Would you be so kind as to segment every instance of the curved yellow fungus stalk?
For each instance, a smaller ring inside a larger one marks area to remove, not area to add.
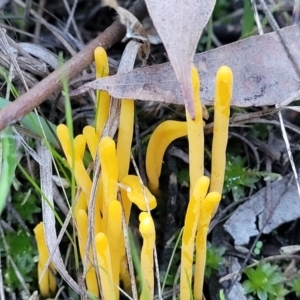
[[[76,151],[79,157],[79,158],[83,160],[85,150],[86,146],[86,139],[81,133],[74,138],[74,151]],[[78,196],[76,204],[74,210],[74,216],[76,216],[77,211],[80,209],[87,210],[87,204],[89,200],[86,196],[81,190],[80,193]]]
[[[86,139],[87,144],[91,155],[94,162],[95,162],[98,145],[100,140],[98,135],[97,135],[94,127],[92,126],[85,126],[83,130],[83,134]],[[102,180],[100,179],[98,183],[96,194],[95,209],[94,208],[95,216],[95,234],[99,232],[103,229],[102,226],[101,210],[103,209],[103,195],[101,195],[102,187]]]
[[[173,121],[169,120],[162,123],[156,128],[150,138],[147,149],[146,156],[146,171],[149,181],[148,186],[150,190],[154,193],[158,193],[159,183],[159,179],[161,172],[163,157],[167,147],[171,144],[170,143],[176,139],[187,135],[187,123],[185,122]]]
[[[40,292],[43,297],[49,297],[55,293],[56,289],[56,282],[53,273],[57,273],[52,263],[50,263],[49,268],[51,268],[51,272],[49,269],[45,271],[43,277],[41,278],[43,271],[49,257],[49,254],[45,239],[44,228],[43,222],[40,222],[34,229],[35,239],[36,237],[38,251],[39,255],[38,268],[38,275]]]
[[[108,210],[108,206],[113,200],[117,199],[118,175],[118,168],[117,161],[115,144],[114,140],[107,136],[102,138],[101,139],[99,145],[99,153],[101,168],[101,178],[103,186],[103,224],[104,228],[103,231],[105,232],[107,224]]]
[[[142,291],[140,296],[140,300],[150,300],[154,298],[154,270],[153,255],[155,244],[155,228],[153,220],[150,214],[146,212],[141,212],[139,216],[140,223],[139,227],[139,231],[140,231],[143,238],[143,244],[141,252],[141,261],[142,283]]]
[[[119,179],[120,181],[128,174],[130,162],[131,150],[132,139],[133,135],[134,115],[134,100],[122,99],[121,103],[120,122],[118,132],[117,152],[117,156],[119,171]]]
[[[91,126],[85,126],[83,130],[83,134],[86,139],[87,144],[91,155],[93,159],[94,162],[95,160],[96,154],[99,141],[99,137],[96,133],[95,128]]]
[[[205,198],[201,205],[201,210],[200,214],[201,216],[199,220],[198,226],[198,230],[196,238],[196,263],[195,267],[194,288],[194,300],[202,300],[204,277],[205,268],[206,260],[206,245],[207,235],[209,227],[212,217],[214,211],[218,205],[221,199],[221,194],[217,192],[210,192]]]
[[[79,153],[82,153],[82,149],[78,149],[78,153],[74,147],[72,152],[72,145],[73,141],[71,141],[70,136],[69,130],[67,126],[63,124],[59,124],[56,131],[69,165],[73,170],[76,181],[86,195],[88,200],[92,186],[92,182],[86,170],[81,157],[80,157]]]
[[[187,209],[182,239],[181,258],[180,290],[180,299],[182,300],[191,299],[191,289],[192,269],[193,259],[194,247],[196,232],[197,227],[200,214],[200,208],[201,202],[205,199],[209,186],[209,178],[205,176],[201,176],[197,181]]]
[[[108,299],[111,300],[115,300],[116,298],[113,279],[112,271],[112,267],[110,254],[109,243],[107,238],[105,234],[101,232],[95,236],[95,242],[97,251],[97,255],[98,265],[100,275],[102,292],[104,300]]]
[[[76,222],[78,230],[78,241],[80,254],[82,263],[84,263],[86,254],[85,251],[87,241],[88,225],[88,217],[86,211],[79,209],[75,217],[76,217]],[[94,268],[91,263],[93,260],[92,251],[91,247],[89,253],[88,258],[88,262],[86,268],[86,274],[85,281],[86,279],[87,290],[97,297],[99,296],[98,284],[97,282],[96,273]]]
[[[122,183],[123,184],[127,186],[128,188],[126,189],[127,195],[131,202],[135,203],[139,208],[139,209],[143,211],[147,211],[147,207],[146,200],[144,195],[144,191],[148,202],[150,211],[151,210],[155,208],[157,204],[156,199],[150,192],[147,187],[141,185],[141,183],[138,177],[134,175],[128,175],[123,178]]]
[[[117,299],[119,299],[119,291],[117,287],[119,284],[119,279],[120,265],[118,262],[120,261],[121,249],[120,244],[121,246],[122,232],[122,208],[120,202],[114,199],[108,206],[108,221],[107,226],[106,233],[109,243],[111,260],[112,264],[112,271],[113,279],[115,287],[115,294]]]
[[[193,65],[191,74],[193,87],[194,97],[195,120],[191,119],[188,111],[186,108],[186,114],[188,131],[189,153],[189,165],[190,187],[190,197],[194,190],[195,185],[197,181],[204,173],[204,135],[203,128],[202,109],[199,92],[200,88],[200,82],[198,73],[197,68]]]
[[[106,122],[109,114],[110,102],[110,95],[105,91],[97,91],[96,96],[97,100],[96,107],[95,126],[97,135],[100,137],[104,128]],[[95,62],[96,72],[96,79],[108,76],[109,70],[108,60],[106,52],[103,47],[97,47],[94,51]]]
[[[134,123],[134,101],[129,99],[122,99],[121,104],[120,119],[118,132],[117,147],[118,174],[118,178],[119,182],[128,174],[130,164],[131,152],[132,139],[133,135]],[[124,284],[124,288],[131,287],[130,278],[128,270],[127,257],[125,253],[125,242],[123,236],[120,241],[120,252],[120,277]],[[129,221],[132,203],[129,199],[125,190],[121,190],[122,206],[124,210],[125,218],[127,225]]]
[[[232,97],[233,81],[233,76],[232,72],[230,68],[226,66],[221,66],[218,71],[216,77],[215,99],[214,112],[214,120],[213,137],[212,152],[211,175],[211,182],[210,191],[216,191],[222,194],[224,180],[224,176],[226,164],[226,150],[228,138],[228,132],[230,109],[230,102]]]

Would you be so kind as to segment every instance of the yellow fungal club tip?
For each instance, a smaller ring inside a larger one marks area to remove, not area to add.
[[[109,248],[109,243],[107,238],[105,234],[101,232],[95,236],[95,240],[97,252],[105,261],[105,266],[103,267],[107,268],[109,262],[107,261],[107,257],[105,256],[106,252]]]
[[[74,138],[74,148],[81,160],[82,159],[83,159],[84,154],[86,146],[86,139],[81,133]]]
[[[140,224],[139,229],[143,236],[147,236],[155,234],[155,229],[153,220],[150,214],[146,212],[141,212],[139,216]]]
[[[211,218],[213,213],[215,209],[218,205],[221,199],[221,194],[218,192],[210,192],[203,201],[202,206],[201,212],[206,215],[208,215],[211,220]],[[210,220],[208,221],[210,222]]]
[[[199,199],[203,200],[204,199],[203,196],[205,197],[207,193],[208,188],[210,183],[210,179],[206,176],[201,176],[197,181],[195,185],[195,187],[193,192],[193,196],[195,199]]]
[[[130,201],[134,203],[138,206],[140,210],[145,211],[147,211],[146,198],[145,200],[144,191],[148,202],[150,211],[151,210],[155,208],[157,204],[156,199],[150,192],[147,187],[141,185],[140,181],[138,177],[134,175],[128,175],[123,178],[122,183],[130,187],[131,191],[127,191],[127,195]]]
[[[86,139],[87,144],[92,157],[94,161],[96,156],[97,148],[99,140],[99,136],[97,135],[94,127],[92,126],[85,126],[83,130],[83,134]]]
[[[218,71],[216,77],[216,90],[218,94],[218,98],[220,102],[218,104],[222,106],[227,106],[229,102],[230,103],[232,97],[233,79],[233,74],[231,70],[228,66],[221,66]]]
[[[68,127],[64,124],[59,124],[56,129],[56,132],[59,140],[61,144],[63,149],[66,156],[71,156],[72,153],[71,146],[70,136]]]
[[[105,49],[101,47],[97,47],[94,51],[95,62],[96,68],[96,77],[97,79],[103,77],[108,76],[109,71],[109,67],[107,55]]]

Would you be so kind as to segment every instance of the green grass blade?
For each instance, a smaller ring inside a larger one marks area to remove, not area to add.
[[[0,144],[2,148],[2,158],[1,156],[2,164],[0,170],[0,214],[0,216],[5,206],[7,197],[12,183],[15,177],[15,170],[18,162],[17,155],[17,150],[15,138],[12,131],[10,127],[5,128],[0,134]]]
[[[41,128],[40,124],[41,123],[42,126],[46,136],[47,141],[52,145],[55,147],[59,147],[59,145],[55,135],[53,133],[57,132],[56,131],[56,125],[50,122],[46,122],[41,116],[39,117],[40,121],[41,122],[39,122],[38,118],[35,113],[31,112],[22,119],[21,118],[20,122],[25,128],[29,130],[36,135],[43,139],[44,138],[42,129]],[[4,107],[10,103],[10,101],[0,97],[0,108]],[[51,129],[49,127],[50,125]]]

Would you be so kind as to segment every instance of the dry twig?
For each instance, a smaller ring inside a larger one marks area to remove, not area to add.
[[[3,108],[0,112],[0,131],[8,125],[13,123],[21,119],[44,101],[55,92],[62,89],[61,77],[65,78],[69,80],[73,78],[86,68],[90,64],[93,62],[94,58],[93,51],[97,46],[101,46],[105,49],[107,49],[124,37],[126,30],[124,26],[118,21],[115,22],[83,49],[68,61],[60,68],[56,70],[37,84],[26,93],[21,96],[9,105]],[[146,16],[147,10],[144,1],[137,0],[130,10],[139,20]]]

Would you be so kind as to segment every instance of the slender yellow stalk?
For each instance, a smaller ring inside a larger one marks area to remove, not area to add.
[[[102,218],[101,217],[101,212],[103,208],[103,196],[101,188],[102,186],[101,181],[101,176],[99,179],[97,188],[96,193],[95,206],[94,210],[95,216],[95,226],[94,230],[95,234],[96,234],[102,230],[103,230]],[[83,134],[86,139],[87,144],[91,155],[94,163],[96,159],[96,155],[99,143],[100,140],[98,135],[97,135],[94,127],[92,126],[85,126],[83,130]]]
[[[86,139],[81,133],[74,138],[74,148],[80,158],[83,159],[86,146]]]
[[[218,205],[221,199],[221,194],[217,192],[210,192],[205,198],[201,205],[201,210],[200,217],[198,225],[198,229],[196,239],[196,263],[195,267],[194,288],[194,300],[203,300],[203,290],[204,276],[206,261],[206,245],[207,235],[213,212]]]
[[[233,81],[233,76],[232,72],[230,68],[226,66],[219,67],[216,77],[215,99],[214,112],[214,122],[213,137],[212,152],[211,175],[211,182],[210,191],[216,191],[222,194],[223,186],[224,182],[224,178],[226,163],[226,150],[228,138],[228,132],[230,109],[230,102],[232,97]]]
[[[134,100],[122,99],[121,104],[120,121],[118,133],[118,138],[117,147],[116,154],[117,152],[118,169],[119,173],[118,174],[118,180],[121,181],[128,174],[130,162],[131,152],[131,147],[133,134],[134,122]],[[131,205],[131,201],[128,199],[127,194],[122,191],[121,190],[122,202],[126,220],[127,224],[130,216]]]
[[[198,73],[197,68],[193,65],[191,74],[193,87],[194,97],[195,120],[191,119],[188,111],[186,108],[186,114],[188,131],[189,153],[189,165],[190,187],[190,197],[194,190],[195,185],[197,181],[204,173],[204,137],[203,126],[202,109],[199,92],[200,88],[200,82]]]
[[[117,198],[118,176],[118,167],[116,153],[116,149],[114,140],[107,136],[102,138],[101,139],[99,145],[99,153],[101,168],[101,178],[103,186],[103,229],[105,233],[106,231],[108,212],[108,207],[111,202]]]
[[[38,275],[40,292],[43,297],[49,297],[55,293],[56,289],[56,283],[54,275],[56,271],[53,264],[51,263],[50,262],[49,268],[51,268],[52,272],[48,269],[45,271],[43,277],[41,278],[42,272],[43,274],[44,269],[49,257],[49,252],[46,244],[44,231],[44,227],[43,222],[40,222],[34,229],[35,238],[36,238],[39,256],[38,267]]]
[[[82,263],[84,263],[86,254],[85,251],[87,241],[88,227],[88,218],[87,214],[85,210],[79,209],[75,217],[76,217],[76,222],[78,230],[78,241],[80,254]],[[90,247],[88,258],[88,262],[86,268],[86,274],[85,281],[86,279],[87,290],[97,297],[99,296],[98,284],[97,282],[96,273],[94,268],[91,263],[93,259],[91,248]]]
[[[131,150],[132,141],[134,125],[134,101],[127,99],[122,99],[121,103],[120,120],[118,134],[117,144],[117,148],[116,152],[117,154],[118,168],[118,180],[121,181],[128,173],[130,164]],[[123,236],[120,240],[120,252],[120,277],[123,282],[125,290],[126,289],[131,286],[129,273],[128,270],[127,259],[125,251],[125,242]],[[125,218],[127,225],[130,217],[131,208],[132,204],[127,195],[126,191],[121,190],[122,205],[124,210]]]
[[[121,105],[120,120],[118,134],[117,151],[116,149],[119,171],[119,177],[118,175],[120,181],[128,174],[130,162],[131,150],[132,139],[133,135],[134,115],[134,100],[122,99]]]
[[[97,91],[96,95],[97,101],[96,109],[95,124],[96,132],[99,137],[100,137],[103,131],[106,122],[108,118],[110,105],[110,95],[105,91]],[[109,70],[108,60],[106,52],[103,47],[97,47],[94,51],[95,62],[96,70],[96,79],[103,77],[108,76]]]
[[[122,208],[120,202],[114,199],[108,206],[108,222],[107,226],[106,233],[108,239],[110,250],[110,255],[112,263],[112,271],[113,279],[115,287],[115,291],[116,299],[119,299],[119,291],[117,287],[119,284],[120,260],[121,252],[122,248],[120,246],[122,238],[123,240],[122,233]]]
[[[112,267],[110,254],[109,243],[107,238],[105,234],[101,232],[95,236],[95,241],[97,252],[97,257],[99,270],[101,281],[101,285],[103,297],[104,300],[116,300],[112,271]]]
[[[200,208],[201,202],[205,199],[209,186],[209,178],[205,176],[201,176],[197,181],[187,209],[182,239],[181,258],[180,290],[180,299],[182,300],[191,299],[191,289],[192,269],[194,248],[196,232],[197,227],[200,214]]]
[[[146,212],[142,212],[139,216],[140,224],[139,229],[143,238],[143,244],[141,254],[141,261],[142,283],[142,291],[140,296],[140,300],[152,300],[154,297],[154,268],[153,255],[155,244],[155,228],[153,220],[150,214]]]
[[[161,172],[163,157],[167,147],[171,144],[170,143],[176,139],[187,135],[187,123],[185,122],[173,121],[169,120],[162,123],[156,128],[150,138],[147,149],[146,156],[146,172],[149,180],[148,187],[154,194],[158,192],[159,184],[159,179]]]
[[[99,137],[96,133],[95,128],[91,126],[85,126],[83,130],[83,134],[86,139],[87,145],[88,145],[89,151],[93,159],[93,161],[95,161],[97,149],[99,141]]]

